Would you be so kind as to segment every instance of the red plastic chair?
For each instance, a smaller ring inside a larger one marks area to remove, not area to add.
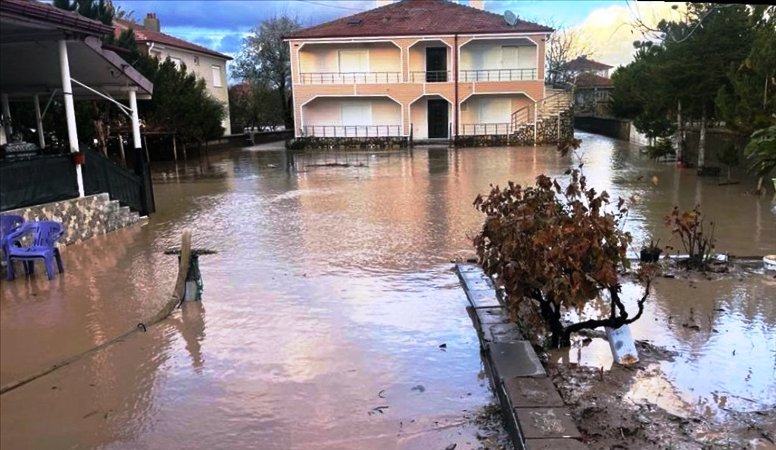
[[[6,237],[6,259],[8,264],[7,275],[7,280],[13,280],[15,276],[13,265],[13,261],[22,261],[30,274],[33,274],[33,265],[36,260],[43,259],[49,280],[54,278],[53,262],[55,258],[60,273],[64,272],[60,253],[56,245],[57,240],[64,234],[64,228],[60,222],[50,221],[41,221],[39,222],[28,222]],[[21,239],[28,234],[32,234],[32,242],[30,246],[22,246]]]

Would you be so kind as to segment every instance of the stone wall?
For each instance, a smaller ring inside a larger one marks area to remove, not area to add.
[[[623,140],[627,140],[630,138],[631,126],[630,121],[611,118],[578,116],[574,118],[574,126],[580,130],[605,136]]]
[[[118,202],[110,199],[107,193],[104,193],[27,207],[14,210],[3,211],[3,214],[14,214],[22,216],[28,221],[35,221],[50,220],[62,222],[65,229],[65,234],[59,241],[67,245],[134,224],[140,220],[138,214],[130,211],[128,207],[120,206]]]
[[[567,110],[554,117],[545,118],[538,121],[536,127],[537,138],[534,142],[534,129],[533,124],[528,124],[521,126],[511,135],[490,135],[468,136],[459,136],[456,140],[456,145],[466,147],[489,146],[508,146],[510,145],[521,146],[556,144],[561,139],[574,137],[574,119],[571,110]]]
[[[409,138],[400,136],[398,137],[380,137],[358,138],[354,137],[350,138],[346,137],[302,137],[291,139],[286,141],[286,148],[291,150],[340,148],[351,149],[375,149],[406,148],[409,144]]]

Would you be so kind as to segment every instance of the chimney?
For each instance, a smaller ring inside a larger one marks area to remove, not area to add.
[[[148,13],[144,20],[143,25],[146,29],[153,31],[160,32],[160,22],[155,13]]]
[[[469,6],[477,9],[484,10],[484,6],[485,0],[469,0]]]

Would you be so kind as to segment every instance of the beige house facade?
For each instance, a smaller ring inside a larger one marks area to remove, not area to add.
[[[190,42],[160,32],[160,22],[154,13],[148,13],[142,25],[133,22],[117,19],[115,26],[117,36],[124,30],[130,27],[134,30],[136,41],[143,51],[162,60],[169,58],[178,65],[184,64],[189,71],[205,81],[208,93],[226,106],[226,115],[222,123],[225,130],[225,135],[231,135],[229,111],[228,82],[226,67],[231,57]]]
[[[544,81],[545,43],[552,29],[517,19],[510,22],[506,17],[478,9],[442,0],[405,0],[300,31],[286,37],[290,49],[296,136],[353,137],[391,136],[411,136],[415,139],[445,139],[474,134],[510,134],[518,124],[516,112],[542,100],[546,95]]]

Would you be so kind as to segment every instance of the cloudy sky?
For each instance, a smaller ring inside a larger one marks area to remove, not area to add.
[[[294,0],[290,1],[250,0],[190,0],[180,1],[114,0],[114,4],[134,13],[133,17],[140,22],[147,12],[156,12],[164,32],[233,56],[238,54],[243,37],[254,27],[264,19],[283,14],[294,16],[306,27],[375,7],[376,0]],[[632,42],[642,37],[632,30],[631,25],[637,17],[648,23],[654,23],[673,13],[670,4],[659,2],[638,3],[624,0],[590,1],[553,1],[485,0],[485,9],[499,14],[509,9],[521,18],[557,27],[562,26],[576,30],[592,50],[593,58],[614,66],[627,63],[632,57]],[[464,4],[469,0],[457,0]]]

